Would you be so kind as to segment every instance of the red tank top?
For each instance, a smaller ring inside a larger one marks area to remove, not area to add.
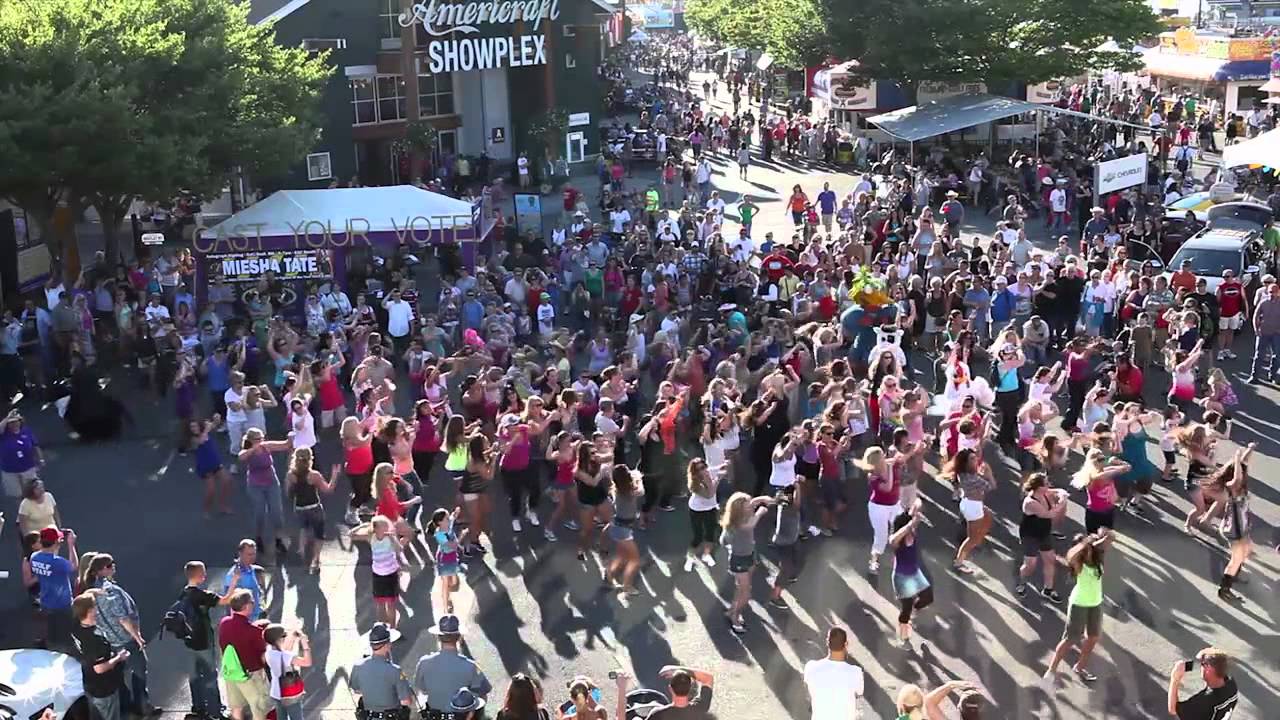
[[[373,467],[373,456],[371,444],[363,445],[345,449],[345,470],[347,474],[354,475],[362,474],[371,471]]]

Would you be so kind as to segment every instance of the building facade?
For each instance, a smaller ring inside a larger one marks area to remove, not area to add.
[[[576,163],[595,153],[604,93],[596,72],[605,52],[619,39],[610,28],[615,6],[600,0],[251,0],[250,21],[274,25],[277,43],[328,52],[336,68],[323,97],[325,120],[320,141],[285,183],[292,188],[325,187],[333,182],[378,185],[408,183],[435,172],[439,164],[459,155],[477,157],[486,152],[496,166],[512,163],[522,150],[533,159],[542,155],[543,138],[530,136],[530,127],[550,108],[561,109],[571,123],[549,154]],[[410,122],[421,118],[436,128],[436,147],[429,157],[412,156],[396,146]]]

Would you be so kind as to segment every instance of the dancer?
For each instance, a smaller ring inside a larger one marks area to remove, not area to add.
[[[688,506],[692,537],[684,566],[685,573],[692,571],[695,561],[699,558],[709,568],[716,565],[713,555],[718,533],[716,529],[719,509],[717,489],[724,470],[723,466],[715,468],[709,467],[708,461],[701,458],[696,458],[690,461],[687,471],[687,484],[689,492]]]
[[[1218,597],[1229,602],[1242,602],[1243,598],[1231,590],[1244,564],[1252,553],[1252,543],[1249,533],[1251,522],[1249,514],[1248,471],[1247,462],[1256,448],[1256,443],[1251,443],[1245,448],[1237,450],[1231,462],[1216,473],[1213,479],[1214,485],[1220,485],[1225,496],[1225,511],[1220,528],[1222,535],[1230,542],[1230,558],[1220,581]]]
[[[1041,471],[1029,475],[1022,485],[1023,498],[1021,507],[1022,515],[1019,530],[1023,559],[1014,591],[1020,598],[1025,596],[1028,584],[1027,580],[1038,564],[1042,567],[1043,579],[1042,595],[1055,603],[1061,602],[1061,597],[1054,588],[1054,578],[1057,560],[1052,544],[1052,525],[1063,517],[1068,507],[1068,495],[1065,491],[1051,488],[1046,474]]]
[[[367,523],[350,530],[350,540],[368,542],[370,546],[372,582],[371,589],[378,621],[387,623],[392,630],[396,627],[398,619],[398,599],[400,591],[400,571],[407,563],[404,559],[403,550],[408,544],[408,538],[396,535],[394,525],[387,517],[375,516]]]
[[[456,507],[452,512],[439,508],[433,512],[428,529],[436,543],[435,562],[435,584],[439,591],[440,606],[444,613],[454,613],[451,594],[459,588],[460,550],[468,532],[465,528],[459,536],[455,529],[456,523],[462,512],[462,507]]]
[[[784,587],[797,581],[800,565],[798,546],[800,534],[800,512],[795,500],[796,486],[780,489],[773,500],[776,511],[776,522],[770,545],[776,555],[777,571],[771,581],[770,606],[780,609],[787,609],[787,603],[781,598]]]
[[[613,505],[612,517],[606,530],[607,535],[614,543],[613,557],[604,575],[605,587],[621,591],[630,596],[640,595],[640,591],[634,585],[634,578],[640,564],[640,554],[634,538],[634,532],[639,512],[639,503],[644,494],[644,482],[639,473],[621,464],[615,464],[612,469]],[[614,584],[615,575],[621,582]]]
[[[1106,460],[1106,453],[1101,448],[1095,447],[1088,451],[1081,468],[1072,479],[1072,487],[1078,490],[1087,490],[1087,500],[1085,519],[1086,532],[1092,534],[1103,528],[1115,528],[1115,512],[1118,496],[1114,480],[1131,470],[1131,465],[1116,458]]]
[[[923,572],[917,541],[917,530],[923,517],[921,500],[916,500],[910,509],[894,517],[889,543],[894,550],[893,585],[895,596],[900,606],[898,621],[898,639],[904,645],[909,645],[911,635],[913,614],[922,610],[933,602],[933,592],[929,581]]]
[[[960,494],[960,513],[965,523],[966,535],[956,554],[953,565],[957,571],[970,576],[976,571],[968,562],[969,555],[983,543],[991,527],[993,520],[990,510],[984,504],[985,494],[996,487],[990,466],[981,462],[981,457],[975,449],[965,448],[960,450],[945,466],[940,476],[953,484]]]
[[[299,539],[297,547],[302,558],[313,575],[319,572],[319,547],[325,539],[325,513],[320,494],[330,494],[334,489],[338,474],[341,470],[341,464],[333,464],[329,481],[325,480],[321,473],[315,470],[313,453],[310,448],[298,448],[294,450],[286,478],[286,493],[293,499],[294,511],[299,523]]]
[[[1058,665],[1064,658],[1068,649],[1083,637],[1083,642],[1079,644],[1079,656],[1073,667],[1074,672],[1087,683],[1095,682],[1098,678],[1084,667],[1101,637],[1103,591],[1102,586],[1104,552],[1114,539],[1114,531],[1106,528],[1094,533],[1077,536],[1073,545],[1066,555],[1066,563],[1077,579],[1069,598],[1068,622],[1062,638],[1056,647],[1048,668],[1042,679],[1046,690],[1051,690]]]
[[[733,600],[726,613],[730,628],[736,635],[747,632],[742,613],[750,599],[751,578],[756,562],[755,539],[755,527],[775,501],[767,497],[752,497],[744,492],[735,492],[728,500],[721,518],[721,542],[729,552],[729,570],[735,578],[735,588]]]
[[[230,500],[232,491],[230,475],[223,463],[218,444],[213,438],[213,434],[223,425],[221,415],[216,414],[211,418],[202,422],[193,420],[186,424],[187,436],[185,446],[194,449],[195,474],[204,482],[204,491],[202,505],[205,519],[210,518],[216,504],[218,515],[231,515]]]

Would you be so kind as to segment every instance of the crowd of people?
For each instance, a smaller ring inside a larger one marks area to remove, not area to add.
[[[972,561],[994,526],[988,496],[1020,493],[1011,597],[1066,605],[1066,630],[1043,671],[1049,689],[1063,660],[1082,683],[1098,681],[1087,661],[1102,636],[1105,565],[1118,533],[1144,534],[1124,516],[1163,514],[1148,498],[1183,493],[1194,508],[1181,522],[1189,534],[1225,538],[1226,569],[1217,580],[1221,600],[1241,604],[1236,583],[1252,552],[1249,462],[1254,445],[1229,453],[1236,393],[1223,368],[1247,322],[1259,340],[1252,380],[1276,381],[1280,284],[1266,275],[1253,293],[1229,274],[1214,293],[1186,267],[1167,278],[1130,263],[1118,230],[1135,223],[1131,201],[1118,195],[1045,251],[1031,244],[1019,198],[1008,198],[993,242],[962,236],[967,206],[956,191],[920,194],[910,166],[896,160],[836,188],[794,186],[784,208],[796,231],[789,239],[752,231],[759,208],[748,200],[731,208],[696,170],[684,187],[624,194],[625,170],[594,215],[579,191],[566,188],[564,220],[545,238],[502,233],[475,268],[449,261],[438,293],[420,292],[397,258],[374,264],[352,284],[307,287],[304,318],[272,313],[273,283],[247,295],[210,290],[210,307],[194,307],[184,254],[115,270],[101,259],[71,289],[50,281],[47,306],[10,318],[10,354],[31,343],[56,378],[120,361],[137,365],[150,387],[174,396],[177,448],[192,461],[206,517],[248,506],[254,529],[221,579],[192,560],[162,624],[190,650],[193,716],[301,720],[311,643],[302,629],[264,622],[265,562],[290,563],[318,572],[321,546],[334,536],[325,507],[344,504],[344,537],[367,544],[372,566],[367,601],[376,611],[369,656],[350,672],[368,720],[402,719],[415,703],[429,720],[474,718],[486,705],[508,720],[626,713],[638,702],[620,671],[614,708],[589,675],[574,679],[564,706],[548,705],[537,677],[514,676],[500,702],[484,672],[458,650],[464,629],[453,599],[508,525],[516,543],[576,555],[611,593],[643,595],[647,539],[655,533],[688,532],[683,572],[727,572],[735,583],[723,620],[733,634],[753,633],[753,575],[769,570],[768,606],[784,612],[814,545],[853,531],[870,537],[869,573],[891,575],[897,643],[912,649],[918,613],[955,600],[934,592],[929,554],[962,579],[981,572]],[[144,624],[108,553],[80,554],[43,482],[41,446],[16,411],[2,421],[0,461],[6,495],[18,498],[24,581],[44,620],[42,641],[81,657],[89,701],[100,720],[120,720],[122,704],[149,715]],[[639,127],[682,135],[688,143],[660,166],[703,165],[707,153],[725,152],[745,167],[774,151],[823,153],[824,142],[794,121],[736,111],[746,80],[730,79],[735,113],[714,114],[688,85],[689,49],[675,46],[640,54],[668,90]],[[392,660],[405,576],[429,573],[439,652],[423,657],[409,680]],[[845,629],[827,633],[828,657],[805,666],[815,717],[849,717],[865,680],[847,660]],[[1211,648],[1196,656],[1207,687],[1184,701],[1177,690],[1190,663],[1171,673],[1169,712],[1181,718],[1218,718],[1236,702],[1226,654]],[[702,669],[667,667],[649,718],[704,718],[716,679]],[[963,718],[981,718],[985,701],[977,687],[956,681],[929,692],[907,685],[896,699],[902,718],[935,718],[951,692]],[[1062,158],[1048,154],[1035,175],[1057,189]],[[941,518],[957,522],[954,551],[937,537]],[[439,508],[423,507],[427,486],[447,498]],[[23,330],[28,316],[46,318],[48,332]],[[1162,465],[1149,459],[1151,438],[1159,437]],[[1007,470],[1020,475],[1016,490],[996,478]],[[1072,506],[1083,506],[1083,528],[1066,518]],[[11,390],[44,382],[11,375]]]

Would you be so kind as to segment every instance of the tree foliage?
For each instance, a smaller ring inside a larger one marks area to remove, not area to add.
[[[220,192],[237,168],[258,178],[285,173],[317,140],[320,94],[332,71],[326,58],[275,44],[272,29],[247,23],[248,4],[227,0],[4,0],[0,5],[0,158],[0,194],[26,210],[38,231],[44,232],[58,201],[95,208],[102,220],[110,258],[118,257],[116,231],[133,199],[161,200],[184,190],[207,196]],[[56,261],[61,249],[50,245]]]
[[[1097,50],[1109,40],[1126,49],[1159,32],[1160,27],[1146,0],[858,0],[690,0],[685,19],[698,32],[728,45],[768,51],[783,65],[797,67],[828,57],[859,60],[864,74],[914,83],[921,80],[982,81],[997,85],[1012,82],[1034,82],[1076,76],[1093,69],[1134,67],[1135,61],[1129,53]]]

